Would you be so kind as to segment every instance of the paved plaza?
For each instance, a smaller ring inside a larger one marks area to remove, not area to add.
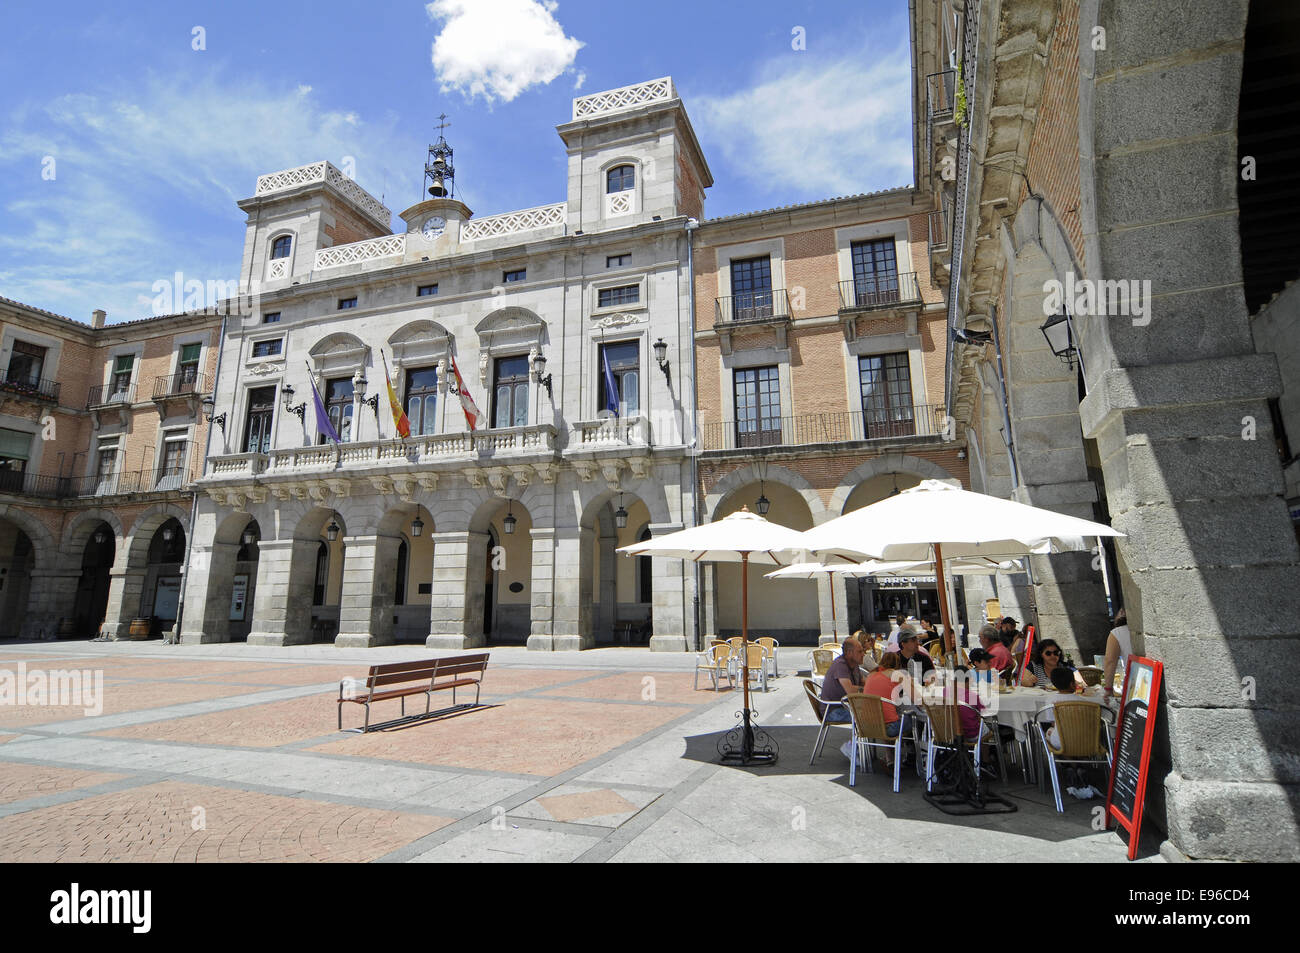
[[[377,663],[431,657],[418,645],[352,650],[323,645],[265,649],[237,644],[176,646],[148,643],[6,643],[0,650],[0,670],[77,669],[103,672],[103,713],[87,717],[81,707],[0,705],[0,861],[968,861],[1125,861],[1125,846],[1116,834],[1092,829],[1094,801],[1067,799],[1063,816],[1055,811],[1050,796],[1019,780],[997,787],[1020,807],[1014,814],[966,818],[945,816],[922,799],[923,783],[909,767],[898,795],[884,772],[860,775],[855,789],[848,786],[848,763],[838,749],[849,733],[837,728],[814,766],[807,764],[817,729],[796,672],[807,667],[806,649],[781,649],[781,676],[755,698],[759,716],[781,747],[777,766],[747,770],[717,765],[716,740],[734,723],[741,693],[692,687],[694,658],[624,648],[557,654],[493,647],[480,709],[364,735],[335,729],[338,680]],[[1159,860],[1157,840],[1144,838],[1139,859]],[[344,726],[360,725],[362,707],[347,705]],[[395,700],[375,710],[380,719],[398,714]]]

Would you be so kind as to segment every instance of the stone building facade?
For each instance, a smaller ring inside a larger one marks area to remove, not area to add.
[[[208,428],[198,405],[213,383],[221,318],[211,314],[174,315],[105,326],[105,312],[95,312],[89,325],[6,299],[0,299],[0,620],[0,638],[125,637],[137,619],[155,636],[172,626],[177,617],[193,499],[191,484],[201,471]]]
[[[1234,0],[925,0],[914,6],[918,176],[934,183],[935,210],[950,213],[948,322],[954,338],[945,397],[969,452],[972,488],[1109,523],[1125,533],[1113,551],[1033,559],[1030,600],[1043,630],[1087,658],[1102,649],[1107,629],[1105,592],[1126,608],[1136,651],[1165,663],[1165,677],[1153,769],[1164,782],[1148,787],[1148,810],[1177,852],[1202,858],[1293,859],[1300,853],[1295,660],[1300,643],[1300,566],[1276,439],[1295,397],[1285,392],[1278,365],[1294,371],[1300,340],[1276,332],[1289,321],[1283,294],[1252,331],[1251,314],[1294,277],[1295,263],[1252,241],[1261,226],[1246,213],[1238,140],[1251,116],[1272,116],[1277,84],[1242,82],[1254,63],[1295,61],[1295,22],[1258,27],[1282,6]],[[1060,359],[1041,330],[1049,317],[1068,314],[1075,351]]]
[[[699,424],[698,486],[702,521],[714,520],[745,506],[781,524],[801,531],[930,478],[968,482],[967,465],[942,404],[947,344],[943,289],[931,268],[930,197],[923,189],[901,189],[710,220],[693,233]],[[903,611],[939,617],[933,578],[907,581],[856,579],[764,580],[758,567],[751,568],[751,616],[782,643],[812,642],[836,620],[841,635],[860,627],[888,632],[888,614]],[[708,636],[739,634],[739,566],[703,566],[703,629]],[[981,618],[974,603],[964,607],[967,617]],[[977,584],[967,595],[976,601],[983,591]]]
[[[686,649],[695,580],[681,565],[615,558],[617,546],[680,528],[692,519],[687,437],[693,430],[687,223],[700,212],[711,178],[682,102],[668,78],[574,99],[572,119],[556,127],[568,155],[567,192],[557,204],[478,218],[452,195],[435,195],[402,211],[403,230],[391,232],[389,210],[326,162],[262,176],[253,197],[239,203],[248,216],[242,283],[260,287],[259,310],[226,333],[214,410],[226,416],[203,477],[182,629],[184,640],[288,644],[332,639],[338,645],[377,645],[403,639],[445,650],[519,641],[538,649],[573,649],[647,639],[652,649]],[[412,427],[409,439],[397,439],[386,393],[385,365]],[[313,383],[342,441],[325,440],[314,408]],[[481,411],[476,428],[468,427],[463,396]]]

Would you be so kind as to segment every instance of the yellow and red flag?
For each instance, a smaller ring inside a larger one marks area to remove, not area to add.
[[[381,349],[381,358],[384,367],[390,408],[393,416],[396,431],[403,438],[408,438],[410,434],[410,423],[395,392],[388,370],[385,358]]]

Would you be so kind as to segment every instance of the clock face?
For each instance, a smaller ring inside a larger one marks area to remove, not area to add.
[[[430,240],[435,239],[443,233],[446,223],[445,219],[439,216],[432,216],[423,223],[422,232],[425,238]]]

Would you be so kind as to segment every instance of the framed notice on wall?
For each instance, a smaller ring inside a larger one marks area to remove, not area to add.
[[[232,595],[229,619],[233,621],[244,621],[245,617],[249,576],[245,574],[238,574],[233,577]]]
[[[1114,820],[1129,833],[1128,859],[1135,859],[1139,841],[1153,735],[1163,667],[1161,662],[1129,655],[1114,747],[1106,810],[1107,827]]]

